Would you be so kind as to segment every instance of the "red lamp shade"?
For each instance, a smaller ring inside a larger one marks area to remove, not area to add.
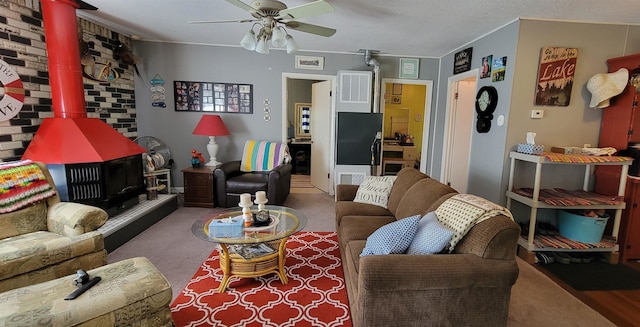
[[[230,133],[223,121],[219,115],[210,115],[204,114],[201,118],[199,122],[192,133],[196,135],[211,136],[221,136],[230,135]]]

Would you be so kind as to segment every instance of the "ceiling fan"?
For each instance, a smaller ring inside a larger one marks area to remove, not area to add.
[[[269,40],[275,47],[281,47],[286,45],[288,53],[296,51],[298,47],[294,40],[288,33],[286,29],[291,29],[320,36],[329,37],[336,33],[336,29],[300,22],[297,20],[329,13],[334,11],[333,6],[324,0],[318,0],[305,4],[289,8],[282,2],[275,0],[255,0],[248,4],[239,0],[225,0],[228,2],[250,13],[253,19],[233,20],[201,21],[189,21],[190,24],[211,23],[254,23],[250,30],[241,41],[241,45],[248,50],[255,50],[261,53],[268,53],[268,44]],[[261,26],[257,36],[253,30],[256,25]]]

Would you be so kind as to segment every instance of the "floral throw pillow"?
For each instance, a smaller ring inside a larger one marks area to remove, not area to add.
[[[367,176],[364,181],[360,185],[355,195],[354,202],[370,204],[382,207],[386,209],[390,192],[396,179],[396,176]]]

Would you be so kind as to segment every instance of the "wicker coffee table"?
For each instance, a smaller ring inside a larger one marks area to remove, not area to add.
[[[281,206],[267,205],[266,207],[271,217],[271,225],[258,227],[243,227],[242,237],[215,237],[209,234],[209,225],[213,220],[236,217],[242,215],[242,209],[238,207],[226,210],[222,213],[196,220],[191,227],[194,235],[201,239],[219,244],[220,248],[219,254],[220,266],[223,272],[223,279],[219,287],[219,292],[225,292],[231,277],[250,278],[258,277],[272,273],[276,273],[283,284],[287,284],[288,280],[284,268],[286,257],[286,242],[289,236],[303,229],[307,222],[307,217],[299,211]],[[238,253],[238,249],[247,249],[258,248],[267,244],[273,252],[246,259],[248,253],[243,253],[244,257]],[[254,206],[253,210],[257,210]]]

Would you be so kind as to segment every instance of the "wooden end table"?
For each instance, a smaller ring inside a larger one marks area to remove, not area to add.
[[[221,293],[225,291],[232,277],[249,278],[259,277],[272,273],[276,273],[283,284],[287,284],[288,280],[284,267],[286,259],[286,242],[289,236],[303,229],[307,222],[307,218],[302,212],[283,206],[266,205],[273,222],[269,226],[255,227],[244,227],[242,237],[215,237],[209,234],[209,225],[213,220],[242,216],[242,208],[230,208],[219,214],[198,219],[192,224],[192,231],[194,235],[201,239],[219,244],[220,248],[219,254],[220,266],[223,272],[223,279],[218,290]],[[237,253],[234,249],[243,246],[250,246],[260,244],[265,244],[272,248],[274,252],[248,259]],[[251,211],[258,210],[254,206]]]

